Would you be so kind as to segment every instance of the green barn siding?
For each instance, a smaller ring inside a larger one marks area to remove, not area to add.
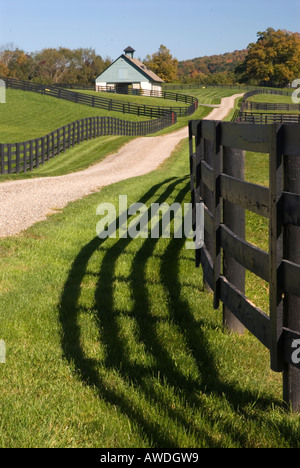
[[[149,80],[146,76],[141,73],[130,64],[124,58],[120,57],[105,71],[96,79],[96,82],[117,83],[124,83],[145,82],[149,82]]]

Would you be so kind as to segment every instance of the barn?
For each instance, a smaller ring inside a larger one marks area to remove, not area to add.
[[[100,75],[95,80],[96,91],[100,91],[108,88],[112,91],[116,91],[122,93],[134,92],[134,90],[161,91],[163,80],[158,76],[139,60],[133,57],[135,50],[131,47],[127,47],[122,55],[118,58]]]

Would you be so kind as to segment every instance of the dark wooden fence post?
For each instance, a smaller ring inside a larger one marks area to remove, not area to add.
[[[7,146],[7,159],[8,157],[7,166],[7,173],[10,174],[12,173],[12,146],[13,145],[9,144]]]
[[[283,322],[283,284],[281,272],[282,268],[283,250],[283,214],[282,210],[283,182],[283,129],[282,125],[273,124],[269,126],[270,130],[269,171],[269,207],[270,211],[269,216],[269,305],[270,327],[270,353],[271,369],[277,372],[283,372],[283,355],[281,343],[281,338]]]
[[[1,171],[0,173],[3,174],[4,174],[4,144],[0,144],[0,167]]]
[[[245,179],[245,151],[227,147],[223,147],[223,172],[228,175],[243,180]],[[245,210],[241,207],[224,200],[223,205],[223,223],[232,231],[241,238],[245,239]],[[225,252],[224,251],[223,262],[223,274],[231,284],[232,284],[243,293],[245,293],[245,268],[240,265],[237,261]],[[223,305],[223,324],[225,328],[236,333],[243,334],[246,328],[243,325],[226,306]]]
[[[293,412],[300,412],[300,369],[286,363],[283,375],[283,397],[286,402],[291,405]],[[296,156],[284,156],[284,190],[291,193],[300,194],[300,158]],[[300,226],[286,225],[284,228],[284,257],[289,260],[300,265]],[[284,326],[295,331],[300,332],[300,297],[294,295],[286,292],[283,303],[284,315]]]
[[[210,140],[204,139],[203,145],[204,149],[203,148],[204,154],[204,160],[212,169],[214,164],[213,160],[214,142]],[[214,211],[214,197],[213,192],[204,185],[203,188],[203,197],[204,203],[212,215]],[[205,246],[211,258],[213,258],[213,243],[211,233],[207,233],[205,229]],[[211,288],[205,277],[203,279],[204,283],[204,287],[207,291],[211,291]]]
[[[213,243],[214,285],[214,308],[219,309],[220,289],[221,259],[220,234],[220,227],[222,215],[220,180],[220,174],[222,171],[222,156],[221,158],[222,149],[220,145],[221,135],[221,129],[220,122],[216,122],[214,130],[213,164],[214,183],[213,202],[213,212],[214,222]]]

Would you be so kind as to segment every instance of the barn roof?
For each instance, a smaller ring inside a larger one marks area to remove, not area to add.
[[[141,73],[147,78],[151,81],[162,83],[165,82],[149,68],[139,60],[130,56],[129,53],[134,53],[135,51],[132,47],[128,46],[124,51],[125,53],[120,56],[99,75],[98,79],[111,67],[117,62],[121,59],[124,59],[137,70]]]
[[[131,47],[129,45],[125,50],[124,48],[124,52],[127,53],[134,53],[135,51],[136,50]]]
[[[127,60],[128,60],[132,63],[137,67],[138,67],[141,72],[146,75],[153,81],[159,82],[163,83],[164,81],[156,74],[149,68],[145,65],[139,60],[135,58],[132,58],[128,56],[125,56]]]

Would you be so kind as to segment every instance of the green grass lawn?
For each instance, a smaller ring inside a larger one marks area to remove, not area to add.
[[[258,95],[251,96],[248,100],[250,101],[262,103],[284,103],[291,104],[293,103],[292,98],[292,96],[286,96],[267,94],[256,94]]]
[[[0,105],[0,143],[12,143],[24,141],[43,136],[52,131],[71,122],[88,117],[97,116],[109,116],[131,121],[144,120],[149,120],[149,118],[140,118],[131,114],[124,114],[116,112],[107,112],[106,110],[94,108],[89,106],[78,104],[44,95],[16,90],[6,89],[6,104]]]
[[[30,228],[21,235],[0,240],[0,307],[1,329],[0,338],[6,342],[6,364],[0,364],[0,447],[158,447],[162,448],[231,447],[299,447],[299,418],[286,410],[281,400],[281,376],[270,371],[268,351],[248,331],[243,337],[226,333],[222,327],[222,312],[212,309],[212,295],[203,290],[202,272],[194,267],[194,251],[185,249],[185,239],[115,238],[101,240],[96,236],[97,210],[98,203],[107,202],[114,204],[118,212],[118,195],[126,194],[130,205],[138,200],[150,207],[151,202],[190,202],[189,183],[188,143],[185,139],[171,157],[157,170],[145,176],[115,184],[79,201],[69,204],[67,208]],[[256,179],[256,169],[249,166],[252,158],[248,156],[247,177]],[[254,240],[257,235],[250,227],[249,238]],[[260,300],[264,300],[265,292],[259,292]]]
[[[149,207],[153,203],[190,203],[188,142],[186,138],[167,161],[157,170],[147,175],[118,183],[73,203],[17,236],[0,239],[0,338],[6,343],[6,364],[0,364],[0,447],[78,447],[127,448],[133,447],[178,448],[227,448],[300,447],[299,437],[300,423],[299,416],[290,413],[282,401],[281,375],[270,371],[269,352],[248,331],[242,336],[227,333],[222,326],[222,310],[213,310],[213,296],[203,288],[202,269],[194,267],[194,251],[185,249],[185,239],[113,238],[102,240],[96,235],[96,225],[100,218],[95,213],[100,202],[112,203],[118,212],[119,195],[128,195],[128,206],[139,201]],[[126,142],[110,137],[82,144],[30,174],[17,178],[57,175],[85,168]],[[246,152],[246,180],[268,186],[268,159],[266,155]],[[267,251],[268,226],[265,219],[247,212],[246,240]],[[267,312],[268,290],[264,282],[247,272],[246,290],[250,300]],[[206,115],[208,108],[200,108],[191,119]],[[48,97],[62,110],[65,102]],[[187,118],[177,123],[177,128],[187,124]],[[31,126],[23,117],[19,125]],[[56,123],[54,109],[50,121]],[[77,105],[88,112],[94,109]],[[63,121],[60,111],[56,116]]]
[[[293,104],[292,97],[290,96],[284,96],[276,95],[264,94],[262,95],[256,95],[249,98],[249,101],[260,103],[288,104]],[[300,111],[296,110],[292,110],[288,111],[284,110],[264,110],[254,109],[251,111],[250,109],[248,112],[262,113],[281,114],[291,114],[295,115],[300,113]]]
[[[107,99],[111,99],[124,102],[128,102],[141,105],[154,106],[183,107],[187,107],[191,104],[185,104],[184,102],[171,100],[169,99],[158,98],[147,96],[137,96],[128,94],[119,94],[115,93],[99,92],[88,90],[81,90],[77,92],[86,94],[93,95]],[[184,92],[185,93],[177,93],[180,94],[189,94]]]
[[[125,120],[137,121],[139,117],[128,114],[103,111],[88,106],[76,104],[39,94],[7,89],[6,104],[0,105],[0,142],[5,143],[13,143],[19,141],[24,141],[44,135],[68,123],[82,118],[99,115],[106,115]],[[104,136],[90,141],[84,142],[47,162],[37,170],[24,174],[0,175],[0,183],[6,180],[14,179],[61,175],[84,169],[90,165],[99,162],[106,156],[119,150],[121,146],[134,137],[116,136]],[[191,117],[179,117],[176,124],[155,134],[159,135],[175,131],[187,126],[190,118],[199,119],[205,116],[211,109],[200,105],[196,112]],[[146,104],[149,98],[140,98]],[[145,118],[143,120],[150,120]]]
[[[179,92],[183,94],[188,94],[193,96],[197,98],[200,104],[216,105],[220,104],[223,97],[227,97],[231,96],[235,94],[241,94],[246,92],[246,90],[240,87],[234,88],[212,88],[203,86],[202,88],[190,89],[175,91],[173,92]]]
[[[64,125],[82,118],[107,115],[124,120],[136,121],[141,120],[149,120],[149,118],[116,112],[112,112],[66,101],[44,95],[16,90],[6,89],[6,104],[0,106],[0,143],[12,143],[24,141],[40,137]],[[92,94],[122,100],[126,102],[135,102],[139,104],[173,106],[185,106],[183,103],[157,98],[99,93],[91,91],[81,91],[88,94]],[[235,94],[235,90],[223,88],[219,89],[211,89],[207,88],[202,90],[188,90],[185,94],[191,94],[198,98],[200,103],[207,104],[220,104],[221,98]],[[179,117],[177,125],[163,131],[163,133],[181,128],[186,125],[190,118],[195,119],[201,118],[209,112],[210,108],[200,107],[191,117]]]

